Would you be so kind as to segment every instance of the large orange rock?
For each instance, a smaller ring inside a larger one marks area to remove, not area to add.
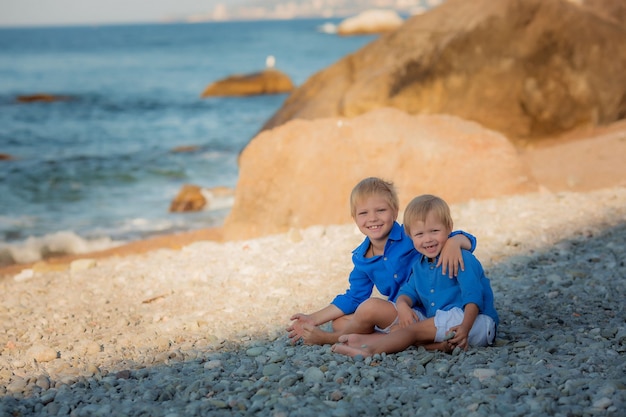
[[[349,211],[349,194],[354,185],[364,177],[379,176],[394,182],[398,188],[402,207],[417,194],[433,193],[441,196],[451,203],[535,191],[537,187],[509,140],[500,134],[486,129],[476,123],[445,115],[431,115],[413,116],[396,109],[387,108],[373,111],[352,119],[330,118],[313,121],[295,120],[260,134],[249,143],[240,156],[240,170],[233,208],[225,221],[224,234],[227,239],[243,239],[284,232],[292,228],[301,228],[319,224],[344,224],[352,221]]]
[[[269,68],[260,72],[243,75],[233,75],[224,79],[216,81],[208,86],[201,95],[202,98],[214,96],[242,96],[287,93],[291,92],[295,88],[289,76],[275,69]]]
[[[262,128],[269,129],[294,119],[311,119],[329,117],[354,117],[377,108],[394,107],[412,114],[452,114],[501,132],[511,139],[525,141],[558,134],[578,127],[609,124],[626,116],[626,28],[616,20],[603,17],[610,14],[609,4],[620,5],[619,0],[592,0],[585,6],[577,2],[562,0],[448,0],[440,6],[409,19],[397,30],[380,37],[364,47],[314,75],[288,97],[284,104]]]
[[[583,7],[605,19],[610,20],[626,28],[626,3],[622,0],[582,0],[581,2]]]

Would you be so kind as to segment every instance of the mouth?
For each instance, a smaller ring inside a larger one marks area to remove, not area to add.
[[[430,252],[435,251],[438,245],[435,243],[436,244],[425,245],[423,246],[426,251]]]
[[[382,228],[382,225],[373,225],[375,226],[370,226],[369,225],[368,230],[373,231],[380,230],[378,229]]]

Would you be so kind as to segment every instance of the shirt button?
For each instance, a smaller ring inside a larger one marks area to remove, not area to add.
[[[387,259],[387,257],[382,258],[386,261]]]
[[[434,308],[435,304],[434,301],[433,303],[432,301],[431,306],[433,306]]]
[[[436,291],[433,289],[431,289],[430,292],[433,293]]]
[[[394,274],[394,278],[397,278],[399,276],[396,274]]]

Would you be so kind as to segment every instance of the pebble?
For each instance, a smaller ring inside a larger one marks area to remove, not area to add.
[[[514,197],[452,206],[457,226],[478,236],[477,254],[491,280],[501,321],[495,346],[445,354],[413,347],[401,353],[353,359],[333,353],[329,346],[292,345],[284,330],[292,313],[321,307],[345,288],[350,252],[363,238],[350,226],[324,227],[246,242],[199,242],[179,251],[166,251],[130,258],[102,260],[84,270],[40,272],[27,279],[0,279],[0,334],[6,335],[0,346],[0,416],[195,416],[405,416],[426,415],[449,416],[622,416],[626,406],[626,238],[626,190],[617,189],[588,193],[543,194],[532,197]],[[67,290],[79,278],[81,285],[80,294]]]
[[[30,348],[26,351],[26,356],[38,362],[48,362],[52,361],[57,358],[57,352],[55,349],[45,346],[39,345],[35,345]]]

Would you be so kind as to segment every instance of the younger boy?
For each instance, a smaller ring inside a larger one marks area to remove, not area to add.
[[[367,356],[382,352],[393,353],[401,351],[412,345],[421,345],[447,351],[457,346],[465,350],[470,346],[485,346],[493,344],[499,318],[494,306],[493,292],[480,262],[468,251],[462,251],[464,267],[453,280],[442,276],[439,264],[439,258],[453,225],[448,205],[440,198],[430,195],[423,195],[412,200],[405,210],[404,223],[407,235],[412,239],[414,247],[420,254],[414,264],[408,281],[400,290],[396,302],[397,314],[390,313],[389,309],[380,309],[378,316],[373,315],[373,322],[391,325],[397,319],[397,326],[388,333],[354,334],[341,336],[332,348],[334,352],[352,356],[360,355]]]
[[[336,343],[340,335],[350,333],[371,333],[375,329],[371,326],[361,326],[369,320],[353,315],[359,305],[370,298],[374,285],[382,295],[387,296],[389,301],[378,298],[369,299],[388,304],[396,300],[400,288],[407,280],[411,265],[419,254],[415,249],[412,242],[406,235],[403,228],[396,221],[399,210],[399,202],[394,185],[379,178],[370,177],[360,181],[353,189],[350,198],[351,214],[359,229],[366,237],[362,244],[354,250],[352,257],[354,268],[349,277],[350,288],[344,294],[336,296],[330,305],[312,314],[297,313],[290,317],[294,321],[287,329],[289,336],[294,343],[300,339],[307,344],[329,344]],[[448,272],[452,276],[464,267],[461,255],[461,247],[472,251],[475,246],[475,237],[461,232],[455,232],[443,249],[442,254],[438,261],[441,268],[440,273]],[[331,332],[324,331],[317,326],[332,321],[333,328]],[[356,316],[357,320],[352,320]]]

